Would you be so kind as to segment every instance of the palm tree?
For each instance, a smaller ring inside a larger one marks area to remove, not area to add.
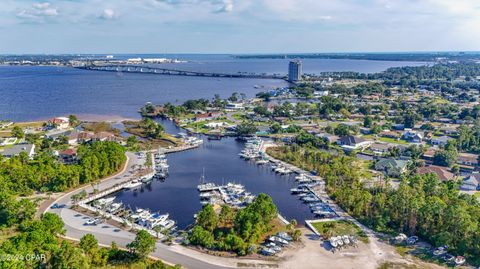
[[[162,233],[163,229],[163,227],[159,225],[155,226],[153,229],[156,233],[156,237],[159,238],[160,238],[160,234]]]

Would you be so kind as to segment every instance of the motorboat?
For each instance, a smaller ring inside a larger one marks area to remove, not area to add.
[[[127,189],[136,189],[142,185],[142,182],[141,182],[137,180],[133,180],[133,181],[127,184],[122,188]]]
[[[466,261],[465,257],[461,256],[457,256],[454,261],[456,266],[460,266],[464,264]]]

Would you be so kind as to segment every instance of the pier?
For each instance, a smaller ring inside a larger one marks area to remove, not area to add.
[[[266,74],[244,73],[239,72],[237,73],[228,73],[206,72],[194,71],[182,70],[141,65],[115,65],[90,65],[74,66],[74,68],[86,70],[111,72],[128,73],[154,74],[163,75],[187,76],[204,77],[229,78],[239,78],[262,79],[279,79],[286,80],[286,75]]]

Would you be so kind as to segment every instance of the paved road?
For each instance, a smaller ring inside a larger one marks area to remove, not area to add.
[[[78,240],[87,233],[93,234],[101,245],[106,246],[110,246],[113,241],[120,247],[124,247],[135,238],[135,234],[118,228],[108,224],[102,224],[95,226],[88,226],[84,225],[88,217],[69,208],[72,205],[71,200],[72,195],[86,189],[90,194],[93,190],[90,185],[63,195],[53,203],[66,204],[67,206],[61,209],[52,209],[48,207],[46,212],[50,212],[60,215],[65,224],[66,237],[74,240]],[[205,268],[217,269],[236,268],[237,262],[235,259],[222,258],[204,254],[183,247],[178,245],[168,246],[158,242],[156,246],[156,251],[150,255],[172,264],[180,264],[185,267],[191,269],[207,269]],[[96,187],[100,190],[109,188],[116,184],[133,179],[133,168],[135,165],[142,164],[142,160],[132,153],[127,153],[128,161],[124,170],[119,174],[106,179],[99,183]]]

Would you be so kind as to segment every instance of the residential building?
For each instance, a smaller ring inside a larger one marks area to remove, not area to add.
[[[420,133],[415,131],[409,130],[405,132],[404,132],[402,136],[404,139],[410,142],[415,143],[421,143],[423,139],[423,135]]]
[[[467,175],[464,179],[461,186],[460,187],[461,190],[469,191],[473,191],[480,190],[480,173],[474,173]]]
[[[425,166],[418,169],[417,173],[422,175],[424,174],[428,174],[432,173],[437,175],[440,180],[445,181],[451,180],[455,178],[455,175],[447,170],[446,168],[438,166],[432,165],[428,166]]]
[[[301,80],[302,78],[302,62],[299,60],[294,60],[289,62],[289,66],[288,79],[290,82],[296,82]]]
[[[245,109],[243,104],[242,103],[238,103],[228,102],[225,107],[226,110],[241,110]]]
[[[194,120],[196,122],[201,122],[206,121],[213,120],[217,119],[220,115],[220,113],[208,112],[209,113],[196,114]]]
[[[9,158],[19,155],[21,152],[25,152],[28,156],[29,158],[33,158],[33,157],[35,153],[35,145],[33,144],[18,144],[11,147],[4,149],[5,150],[1,153],[4,157]]]
[[[433,145],[443,146],[447,144],[449,140],[453,140],[453,138],[446,136],[442,136],[440,137],[435,137],[430,140],[430,143]]]
[[[337,142],[343,149],[347,150],[351,150],[364,149],[368,147],[372,142],[373,141],[366,140],[360,137],[352,136],[353,135],[348,135],[340,138]]]
[[[77,162],[77,150],[73,148],[70,148],[59,153],[59,157],[61,161],[65,164],[73,164]]]
[[[477,154],[465,153],[459,153],[458,156],[457,163],[463,165],[470,166],[474,166],[472,167],[478,166],[478,156]]]
[[[372,143],[369,148],[375,155],[382,155],[388,152],[390,148],[394,147],[393,146],[392,144],[382,143]]]
[[[407,161],[403,160],[397,160],[393,158],[380,158],[375,164],[375,170],[383,172],[386,176],[393,177],[399,177],[404,173],[407,171]]]
[[[67,129],[70,127],[69,123],[69,119],[65,117],[57,117],[50,120],[49,120],[48,124],[51,128],[60,129]]]

